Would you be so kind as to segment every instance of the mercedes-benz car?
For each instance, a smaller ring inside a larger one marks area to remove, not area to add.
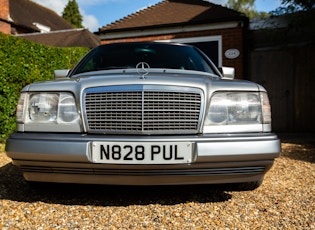
[[[258,187],[280,152],[280,141],[271,130],[271,110],[266,90],[261,86],[252,82],[234,79],[234,68],[223,68],[219,70],[203,52],[195,47],[188,45],[157,42],[137,42],[133,43],[117,43],[100,46],[89,51],[72,70],[55,70],[55,80],[30,84],[23,88],[18,104],[16,116],[17,130],[7,140],[6,153],[21,170],[26,180],[33,182],[79,183],[116,185],[168,185],[191,184],[240,184],[252,189]]]

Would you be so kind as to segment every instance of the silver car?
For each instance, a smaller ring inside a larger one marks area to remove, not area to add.
[[[100,46],[92,50],[71,70],[63,70],[55,71],[55,80],[30,84],[22,90],[17,109],[17,131],[7,140],[6,153],[21,170],[26,180],[36,182],[78,183],[122,185],[157,185],[238,183],[250,189],[258,187],[280,152],[280,142],[276,135],[271,132],[271,110],[266,90],[261,86],[250,81],[234,80],[234,68],[223,68],[223,73],[217,69],[208,57],[198,49],[187,45],[151,42],[119,43]]]

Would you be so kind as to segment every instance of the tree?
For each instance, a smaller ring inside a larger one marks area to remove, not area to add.
[[[315,1],[313,0],[282,0],[282,5],[288,9],[286,10],[290,12],[289,13],[293,12],[302,11],[307,11],[314,10],[315,8]]]
[[[82,21],[82,16],[80,13],[78,5],[76,1],[77,0],[69,0],[67,5],[65,7],[63,12],[62,13],[62,17],[72,25],[76,28],[83,28]]]
[[[226,6],[232,9],[240,12],[245,14],[248,17],[252,19],[253,18],[260,18],[269,16],[269,14],[265,12],[259,12],[255,10],[255,0],[228,0],[228,2]]]
[[[289,14],[294,13],[299,11],[303,11],[310,12],[314,13],[315,7],[315,0],[282,0],[281,5],[280,7],[276,9],[273,13],[277,15],[284,14]]]
[[[270,12],[277,16],[281,16],[286,19],[288,24],[287,29],[287,33],[291,32],[299,32],[302,36],[304,40],[310,40],[314,45],[315,39],[315,0],[281,0],[281,6],[276,9],[277,10]]]

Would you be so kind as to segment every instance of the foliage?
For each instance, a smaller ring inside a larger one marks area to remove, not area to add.
[[[315,1],[313,0],[282,0],[281,5],[281,6],[271,13],[273,13],[277,15],[286,14],[291,14],[300,11],[306,11],[313,12],[314,14],[315,6]]]
[[[59,48],[46,46],[31,42],[20,38],[2,34],[0,32],[0,140],[4,140],[11,133],[15,130],[15,115],[16,107],[21,89],[28,84],[38,81],[53,79],[53,69],[71,69],[75,64],[88,50],[87,48]]]
[[[239,12],[243,13],[248,17],[251,19],[254,18],[261,18],[265,17],[270,16],[270,14],[265,12],[259,12],[255,10],[255,0],[228,0],[227,4],[226,6]]]
[[[255,0],[229,0],[227,4],[227,6],[235,10],[242,12],[247,11],[251,11],[255,10],[254,4],[255,2]]]
[[[308,40],[314,43],[315,39],[315,0],[282,0],[281,6],[271,13],[277,16],[283,16],[286,20],[288,24],[287,28],[287,32],[299,32],[303,36],[303,40]]]
[[[67,21],[73,26],[77,28],[83,28],[82,21],[82,16],[80,13],[78,5],[76,1],[77,0],[69,0],[67,5],[65,7],[63,12],[62,13],[62,17]]]

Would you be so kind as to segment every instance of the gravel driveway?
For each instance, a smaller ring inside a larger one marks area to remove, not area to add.
[[[212,185],[196,186],[176,186],[142,187],[74,185],[50,185],[36,189],[30,188],[4,153],[0,153],[0,229],[157,229],[315,229],[315,135],[287,135],[281,136],[283,149],[281,157],[277,159],[272,169],[267,173],[263,185],[256,190],[243,192],[231,191],[225,186]]]

